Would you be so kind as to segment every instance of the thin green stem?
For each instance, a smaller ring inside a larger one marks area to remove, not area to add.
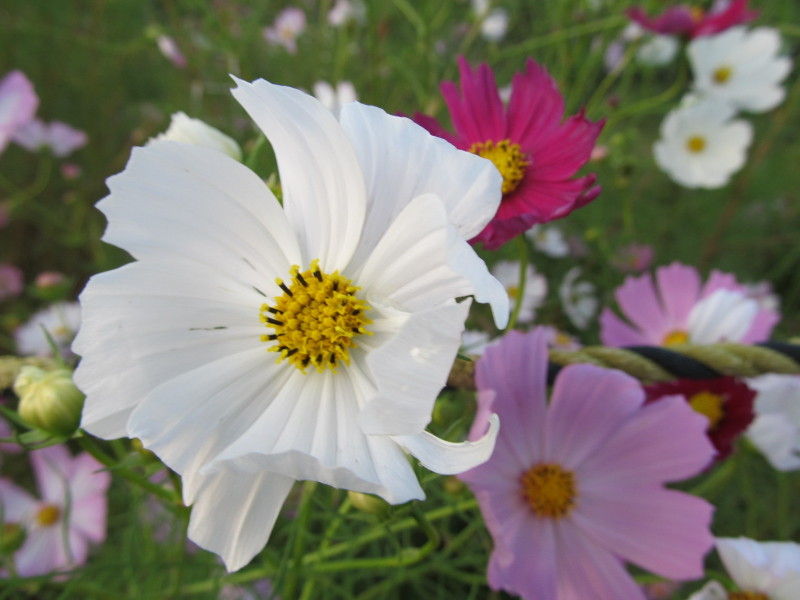
[[[626,24],[627,20],[624,16],[619,15],[587,23],[583,23],[544,35],[536,36],[522,43],[508,47],[497,54],[497,59],[500,60],[516,56],[529,54],[532,50],[574,38],[597,33],[607,30],[618,28]]]
[[[517,287],[517,291],[515,299],[515,304],[505,331],[510,331],[514,329],[519,317],[524,299],[527,282],[528,250],[527,242],[524,235],[517,236],[517,241],[519,252],[519,282]]]
[[[315,481],[308,481],[304,483],[298,514],[294,524],[294,533],[292,541],[290,554],[292,558],[287,575],[282,595],[287,598],[293,598],[297,597],[297,590],[299,586],[300,578],[303,570],[301,562],[304,551],[304,538],[307,531],[311,513],[310,509],[312,497],[317,485]]]

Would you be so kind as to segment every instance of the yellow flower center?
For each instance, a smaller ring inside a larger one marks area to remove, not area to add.
[[[769,600],[769,597],[765,594],[758,592],[741,591],[739,592],[730,592],[729,597],[728,595],[729,600]]]
[[[557,519],[566,516],[575,505],[576,488],[573,474],[556,464],[539,463],[521,475],[522,494],[537,517]]]
[[[696,135],[687,139],[686,143],[686,147],[690,153],[701,153],[706,147],[707,143],[705,138],[701,136]]]
[[[704,18],[704,14],[705,14],[703,9],[699,7],[694,6],[690,8],[690,13],[692,20],[696,23],[700,22]]]
[[[672,346],[684,344],[688,342],[689,336],[687,332],[682,330],[673,330],[665,335],[664,339],[662,341],[662,346]]]
[[[355,295],[359,289],[337,271],[330,274],[321,271],[317,260],[313,260],[307,270],[301,273],[298,265],[291,266],[290,273],[292,278],[288,285],[279,278],[275,282],[285,293],[276,298],[273,305],[263,304],[260,308],[260,320],[274,333],[261,335],[261,341],[275,342],[268,350],[280,353],[277,361],[287,360],[302,372],[311,364],[319,373],[327,369],[335,370],[338,360],[350,364],[349,350],[357,345],[353,339],[360,334],[372,334],[364,328],[372,321],[364,315],[371,307]]]
[[[733,74],[733,70],[732,67],[726,65],[716,68],[712,74],[712,78],[715,84],[722,85],[728,82]]]
[[[490,140],[480,143],[475,143],[469,148],[469,152],[490,160],[500,172],[503,178],[502,191],[504,195],[512,192],[518,187],[525,175],[526,168],[531,164],[518,144],[512,143],[507,139],[496,142]]]
[[[60,508],[54,505],[49,504],[40,508],[37,513],[35,519],[38,525],[45,527],[53,526],[59,520],[61,513]]]
[[[724,400],[723,396],[707,391],[702,391],[690,396],[689,401],[692,408],[697,412],[705,416],[709,422],[708,429],[711,430],[715,428],[725,415],[724,406]]]
[[[511,285],[506,287],[507,293],[510,299],[516,299],[518,295],[519,291],[519,287],[515,285]]]

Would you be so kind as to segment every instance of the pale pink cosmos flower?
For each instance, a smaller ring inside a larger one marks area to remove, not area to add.
[[[648,244],[638,244],[634,243],[619,248],[615,256],[612,260],[612,264],[619,270],[625,273],[639,273],[649,268],[653,262],[654,254],[654,250],[652,246]]]
[[[272,26],[265,28],[263,32],[264,38],[269,42],[273,44],[283,46],[291,55],[297,52],[296,38],[306,29],[306,18],[305,14],[301,9],[294,7],[290,7],[283,10],[276,18]]]
[[[21,270],[13,264],[7,263],[0,263],[0,301],[18,296],[23,291],[23,275]]]
[[[48,147],[56,157],[63,158],[86,145],[88,138],[86,133],[60,121],[53,121],[47,124],[35,118],[16,131],[13,139],[17,144],[30,151],[37,151]]]
[[[177,68],[183,69],[188,65],[188,61],[172,37],[163,34],[156,37],[156,42],[159,49],[163,56],[166,58]]]
[[[644,593],[624,568],[625,560],[665,577],[682,580],[703,576],[703,557],[714,541],[709,529],[713,507],[704,500],[664,487],[664,483],[682,480],[700,472],[714,456],[705,432],[707,421],[677,396],[644,406],[645,394],[637,380],[621,372],[588,365],[569,365],[557,376],[551,401],[547,404],[547,333],[538,328],[527,334],[513,332],[486,350],[476,367],[479,407],[471,435],[479,435],[487,428],[489,412],[496,412],[503,423],[490,461],[460,475],[476,496],[495,545],[487,568],[490,588],[504,590],[530,600],[562,600],[591,599],[644,600]]]
[[[22,576],[39,575],[84,564],[88,556],[89,544],[102,542],[106,535],[107,492],[111,477],[95,459],[85,452],[73,458],[65,446],[59,445],[33,451],[30,456],[40,498],[36,498],[6,479],[0,479],[0,501],[4,523],[17,525],[23,529],[26,535],[24,543],[14,555],[14,564],[17,573]]]
[[[4,150],[11,138],[18,129],[32,119],[37,109],[39,101],[32,84],[21,71],[15,70],[7,74],[0,82],[0,153]]]
[[[698,269],[677,262],[657,269],[653,278],[650,274],[628,278],[615,292],[615,298],[627,322],[618,317],[608,308],[604,309],[600,318],[601,331],[600,336],[603,344],[610,346],[641,345],[662,345],[667,346],[685,343],[711,344],[723,341],[753,343],[767,340],[780,317],[778,311],[763,307],[747,296],[746,288],[731,274],[714,270],[702,285]]]

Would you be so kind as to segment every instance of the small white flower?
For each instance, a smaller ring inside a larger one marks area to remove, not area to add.
[[[436,473],[457,473],[486,460],[493,449],[497,423],[481,441],[451,444],[425,431],[437,395],[445,383],[459,345],[470,301],[455,301],[467,295],[491,303],[498,328],[508,321],[508,297],[467,241],[482,230],[500,205],[500,175],[491,163],[434,137],[411,121],[353,101],[342,108],[339,119],[308,94],[261,80],[251,83],[239,81],[233,94],[263,131],[275,150],[283,195],[282,206],[257,174],[221,153],[199,146],[160,141],[134,150],[125,171],[107,180],[111,194],[98,204],[109,222],[103,240],[126,249],[136,260],[116,270],[94,276],[80,296],[85,316],[73,348],[82,356],[74,381],[87,394],[81,426],[101,438],[137,437],[183,478],[184,502],[193,504],[188,537],[221,556],[231,571],[244,566],[266,543],[284,500],[295,480],[310,480],[382,497],[395,504],[425,496],[406,457],[407,451]]]
[[[16,344],[18,352],[22,355],[29,355],[48,356],[53,353],[45,331],[51,336],[62,355],[68,354],[69,346],[81,323],[81,314],[80,305],[76,302],[61,302],[52,305],[43,310],[36,313],[29,321],[18,328],[15,333]]]
[[[640,63],[650,66],[662,66],[671,63],[675,57],[679,48],[679,43],[675,36],[661,35],[654,35],[637,49],[637,58]]]
[[[581,275],[581,268],[574,267],[566,273],[559,290],[559,295],[564,311],[574,326],[580,329],[585,329],[596,312],[599,304],[595,291],[595,287],[591,282],[577,280]]]
[[[733,120],[735,109],[724,103],[711,100],[703,100],[696,102],[688,102],[668,114],[661,126],[661,138],[654,146],[655,159],[659,166],[681,185],[692,188],[717,188],[725,185],[732,174],[742,167],[746,158],[746,152],[752,137],[752,126],[743,120]]]
[[[525,273],[526,279],[524,294],[518,318],[519,323],[528,323],[534,320],[536,311],[546,298],[547,290],[547,282],[544,276],[536,272],[532,265],[527,265]],[[500,261],[491,268],[492,274],[505,288],[510,300],[509,309],[513,310],[520,292],[519,265],[518,261]]]
[[[329,12],[327,17],[330,24],[335,27],[339,27],[344,25],[351,21],[363,22],[366,15],[366,8],[361,0],[337,0],[333,7]]]
[[[754,320],[759,312],[759,306],[756,301],[746,296],[743,292],[726,289],[719,289],[697,303],[692,309],[688,316],[687,331],[690,342],[696,344],[710,344],[724,342],[740,342],[751,328]]]
[[[775,469],[784,471],[800,469],[800,376],[769,374],[748,380],[748,385],[757,392],[754,405],[755,418],[746,433],[751,442],[762,452]]]
[[[159,141],[171,141],[199,146],[223,152],[236,160],[241,160],[242,156],[241,149],[235,140],[199,119],[188,117],[184,112],[177,112],[172,115],[169,127],[165,132],[154,137],[148,143]]]
[[[754,112],[764,112],[777,106],[786,96],[781,84],[791,70],[791,62],[787,57],[778,56],[781,40],[778,30],[762,27],[749,31],[744,27],[735,27],[716,35],[699,37],[690,43],[687,50],[695,79],[694,87],[700,94],[729,103],[736,109]]]
[[[509,16],[507,11],[502,8],[496,8],[490,11],[490,2],[487,0],[473,0],[472,5],[473,11],[476,17],[480,22],[481,35],[487,40],[493,42],[500,41],[507,33],[509,21]]]
[[[755,597],[762,595],[771,600],[797,600],[800,596],[800,545],[792,542],[759,542],[743,537],[737,538],[716,538],[717,551],[728,573],[741,592],[749,592]],[[710,599],[716,600],[717,596],[711,595]]]
[[[562,258],[569,255],[570,249],[566,239],[560,228],[554,225],[543,225],[539,224],[534,226],[530,229],[525,234],[533,243],[536,249],[549,256],[555,258]]]
[[[314,96],[329,110],[338,115],[343,105],[347,103],[356,101],[358,98],[354,87],[352,83],[348,81],[343,81],[338,83],[335,88],[329,83],[325,81],[319,81],[314,84],[313,88]]]

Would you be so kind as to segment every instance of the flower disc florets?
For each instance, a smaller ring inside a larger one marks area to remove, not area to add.
[[[523,495],[537,517],[558,519],[569,514],[575,503],[576,491],[575,483],[573,474],[556,464],[540,463],[531,468],[522,475],[521,480]]]
[[[476,154],[491,161],[502,175],[503,179],[502,191],[504,195],[513,192],[519,185],[525,176],[526,168],[531,164],[527,156],[521,149],[519,144],[513,143],[507,138],[498,142],[490,140],[474,144],[469,148],[469,152]]]
[[[328,368],[335,369],[338,360],[350,364],[349,349],[355,346],[354,337],[371,333],[364,328],[371,322],[364,314],[371,307],[355,295],[359,289],[337,271],[329,275],[320,270],[318,261],[314,259],[306,271],[301,273],[299,266],[293,265],[290,270],[292,278],[289,285],[279,278],[275,282],[285,293],[275,299],[274,305],[264,304],[260,307],[260,319],[269,328],[273,329],[275,333],[262,335],[260,340],[276,342],[268,350],[281,353],[277,361],[286,360],[303,372],[312,363],[320,373]]]

